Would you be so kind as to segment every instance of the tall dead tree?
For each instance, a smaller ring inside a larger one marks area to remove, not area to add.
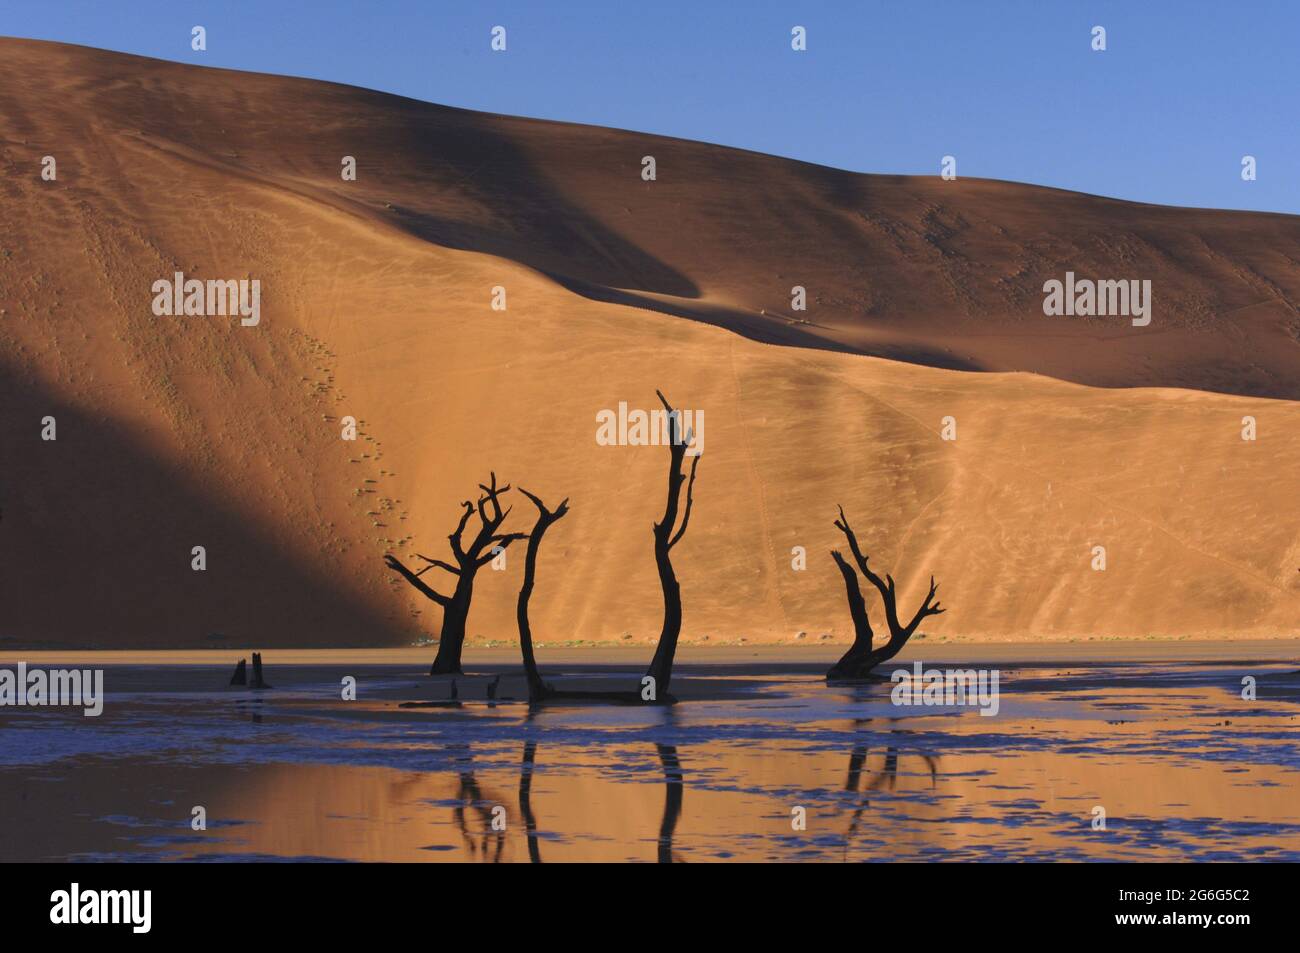
[[[888,573],[883,579],[868,566],[868,557],[864,555],[841,507],[839,507],[839,518],[834,524],[845,536],[856,567],[879,592],[884,608],[889,634],[888,642],[878,648],[873,647],[874,634],[869,622],[865,601],[855,572],[838,550],[831,553],[844,579],[851,617],[855,628],[855,640],[847,652],[827,673],[827,679],[863,678],[879,665],[895,656],[912,636],[923,619],[946,611],[934,600],[938,589],[932,576],[926,598],[909,623],[901,625],[897,610],[895,580]]]
[[[663,518],[653,526],[655,560],[664,598],[664,618],[658,645],[647,674],[653,681],[656,697],[667,696],[682,620],[680,587],[670,560],[670,552],[685,533],[691,513],[693,487],[700,455],[698,451],[692,458],[688,480],[682,469],[688,443],[692,441],[693,434],[683,432],[680,412],[673,409],[661,392],[655,391],[668,414],[670,461],[665,512]],[[680,526],[675,530],[682,492],[685,483],[685,503]]]
[[[498,532],[511,509],[501,509],[500,496],[510,490],[510,485],[497,488],[496,475],[492,472],[489,485],[478,485],[483,492],[476,502],[464,501],[464,511],[454,532],[448,536],[455,564],[417,554],[427,565],[414,573],[391,554],[384,555],[385,563],[425,596],[443,608],[443,617],[438,651],[429,674],[461,674],[461,657],[476,573],[513,542],[525,538],[525,534]],[[456,576],[456,584],[451,596],[442,595],[419,577],[434,567]],[[464,544],[463,536],[470,518],[477,513],[480,527],[468,545]]]
[[[534,654],[528,609],[535,582],[537,556],[544,535],[549,526],[568,513],[568,499],[563,500],[554,511],[549,511],[541,499],[521,487],[520,491],[534,504],[538,511],[538,519],[529,535],[525,558],[524,577],[517,602],[517,618],[523,662],[527,678],[530,700],[538,700],[548,692],[540,676]]]

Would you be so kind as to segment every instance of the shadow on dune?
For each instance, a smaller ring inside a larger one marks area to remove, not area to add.
[[[36,382],[0,364],[0,446],[0,561],[0,645],[12,648],[205,648],[353,644],[360,638],[378,644],[394,644],[402,639],[398,629],[336,579],[322,577],[297,560],[289,543],[278,542],[247,517],[204,487],[202,466],[191,473],[162,462],[126,426],[61,402]],[[42,418],[56,418],[57,440],[41,440]],[[206,547],[207,570],[192,569],[192,547]],[[258,484],[247,491],[265,493],[269,488]]]
[[[431,204],[444,194],[478,206],[476,217],[486,224],[440,216],[426,208],[393,207],[398,224],[420,238],[445,247],[488,254],[516,261],[543,273],[561,273],[579,281],[687,298],[699,297],[699,288],[686,276],[618,234],[569,200],[514,142],[497,131],[488,116],[419,103],[398,135],[410,155],[437,155],[438,164],[416,170],[434,191]],[[451,135],[430,134],[430,128],[455,130]],[[634,163],[629,174],[636,175]]]
[[[765,319],[759,315],[740,310],[699,303],[672,303],[622,288],[605,286],[558,273],[549,272],[545,275],[567,290],[590,300],[646,310],[670,316],[692,320],[726,329],[758,342],[833,351],[844,353],[862,353],[859,349],[819,336],[797,323],[786,323],[777,318]]]

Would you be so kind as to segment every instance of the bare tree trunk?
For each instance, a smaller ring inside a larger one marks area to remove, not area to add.
[[[535,583],[537,558],[543,536],[550,525],[568,513],[568,499],[563,500],[554,512],[547,510],[541,499],[521,487],[520,491],[533,502],[538,511],[538,519],[528,540],[525,558],[524,577],[517,602],[517,621],[519,630],[522,658],[528,683],[530,700],[538,700],[546,695],[547,689],[540,676],[534,653],[529,615],[529,604]]]
[[[850,648],[827,674],[827,679],[851,678],[860,668],[865,658],[871,654],[874,635],[869,620],[865,603],[856,574],[838,551],[833,551],[832,555],[844,579],[851,618],[855,631],[855,639]]]
[[[262,658],[260,653],[254,652],[252,655],[252,676],[249,683],[249,687],[256,689],[270,689],[271,687],[265,680],[263,676],[262,663]]]
[[[692,494],[699,454],[693,455],[688,483],[682,468],[687,446],[693,436],[682,432],[680,414],[672,408],[662,394],[657,393],[669,415],[670,439],[670,464],[664,517],[653,526],[655,560],[663,594],[664,616],[658,644],[647,674],[652,680],[656,699],[667,697],[682,622],[682,610],[680,588],[670,557],[670,552],[686,531],[691,512]],[[674,533],[683,485],[686,484],[686,499],[680,527]]]
[[[462,674],[461,657],[473,591],[474,570],[460,576],[455,589],[444,611],[437,653],[430,669],[430,675],[447,674]]]

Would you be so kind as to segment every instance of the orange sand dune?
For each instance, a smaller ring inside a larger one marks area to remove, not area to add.
[[[673,554],[684,586],[685,642],[848,638],[842,585],[826,551],[840,542],[830,522],[842,501],[878,567],[893,570],[910,604],[933,571],[950,611],[927,626],[934,638],[1295,637],[1300,616],[1300,439],[1300,218],[1164,208],[999,182],[854,175],[749,153],[626,132],[475,114],[332,84],[204,69],[37,41],[0,40],[0,552],[0,635],[19,648],[394,645],[437,632],[438,610],[383,569],[383,552],[442,554],[459,505],[491,469],[553,502],[569,495],[573,512],[548,532],[533,610],[537,639],[651,642],[661,606],[649,543],[668,464],[662,448],[598,446],[595,415],[604,408],[653,406],[655,387],[708,418],[692,527]],[[1151,279],[1153,323],[1136,329],[1123,318],[1045,318],[1040,287],[1069,269],[1081,277]],[[261,324],[247,328],[231,317],[155,317],[151,284],[173,275],[262,281]],[[512,639],[522,551],[511,551],[505,571],[482,573],[470,640]],[[790,312],[790,286],[808,288],[808,312]],[[341,415],[361,422],[356,443],[340,440]],[[510,523],[527,530],[532,507],[520,497]],[[656,156],[658,181],[641,181],[641,156]],[[207,547],[208,571],[190,570],[194,545]],[[340,179],[340,160],[356,156],[358,180]],[[42,417],[57,418],[57,441],[41,441]],[[44,155],[57,158],[57,181],[40,179]],[[1106,571],[1089,568],[1095,545],[1107,547]],[[1240,439],[1245,415],[1257,418],[1258,440]],[[490,309],[493,287],[507,289],[508,310]],[[793,547],[807,548],[807,570],[792,569]],[[941,440],[944,417],[956,418],[957,440]]]

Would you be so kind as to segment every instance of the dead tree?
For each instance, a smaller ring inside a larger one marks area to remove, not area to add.
[[[692,458],[688,481],[682,469],[688,443],[693,439],[691,433],[683,433],[680,413],[673,409],[661,392],[655,391],[668,414],[670,461],[665,512],[663,518],[653,526],[655,560],[664,599],[664,618],[658,645],[646,675],[651,678],[656,697],[667,695],[682,622],[682,611],[680,587],[670,560],[670,552],[685,533],[691,513],[693,487],[700,455],[698,450]],[[685,484],[685,504],[680,525],[674,530],[681,502],[683,484]]]
[[[509,485],[498,488],[495,473],[491,473],[490,485],[478,485],[483,492],[476,503],[464,501],[464,511],[454,532],[448,536],[455,564],[417,554],[427,565],[414,573],[391,554],[384,555],[385,563],[425,596],[443,608],[443,616],[438,651],[430,670],[430,675],[462,673],[461,657],[475,576],[479,570],[514,541],[525,538],[524,533],[498,533],[511,508],[502,511],[499,497],[510,489]],[[443,595],[419,578],[424,572],[437,567],[457,577],[455,588],[451,597]],[[463,535],[469,520],[477,512],[480,528],[467,546],[464,542]]]
[[[525,560],[524,576],[518,599],[517,615],[522,657],[527,678],[530,700],[538,700],[547,693],[547,688],[542,681],[535,658],[528,612],[529,603],[535,582],[537,556],[544,535],[549,526],[568,513],[568,499],[563,500],[554,511],[549,511],[540,498],[521,487],[520,491],[534,504],[538,511],[538,519],[528,538]]]
[[[935,600],[937,586],[932,575],[928,592],[921,606],[906,626],[902,625],[897,612],[895,580],[888,573],[882,578],[869,567],[867,558],[862,552],[841,506],[834,525],[845,534],[850,552],[858,569],[880,594],[889,631],[889,640],[878,648],[873,647],[873,634],[856,573],[838,550],[831,553],[844,578],[851,617],[855,628],[855,640],[847,652],[827,673],[827,679],[844,679],[863,678],[879,665],[895,656],[912,636],[923,619],[946,611]]]

